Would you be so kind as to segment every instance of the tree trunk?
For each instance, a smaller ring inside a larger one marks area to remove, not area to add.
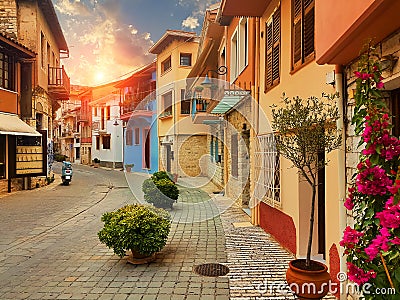
[[[313,237],[314,219],[315,210],[316,192],[316,187],[314,183],[312,186],[312,196],[311,209],[310,218],[309,233],[309,237],[307,249],[306,262],[306,266],[307,268],[310,267],[311,263],[311,253]]]

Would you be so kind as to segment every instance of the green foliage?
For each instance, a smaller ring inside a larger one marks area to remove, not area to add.
[[[305,178],[310,185],[316,185],[316,173],[327,163],[318,160],[318,154],[324,151],[328,153],[338,148],[341,142],[341,138],[337,130],[335,121],[340,117],[334,100],[339,94],[327,95],[322,93],[322,99],[315,97],[310,97],[306,100],[296,97],[290,99],[283,94],[283,107],[277,108],[273,106],[272,113],[273,118],[272,125],[275,132],[275,136],[277,149],[280,154],[292,162],[294,166],[299,169],[299,173]]]
[[[66,160],[66,156],[61,154],[54,154],[54,160],[58,162],[62,162]]]
[[[114,253],[122,257],[125,255],[127,250],[134,250],[143,255],[150,255],[161,250],[165,246],[171,226],[170,215],[168,212],[160,208],[156,208],[150,205],[132,204],[134,205],[127,205],[112,212],[105,212],[100,219],[104,222],[104,226],[98,233],[99,240],[110,248],[113,248]]]
[[[153,204],[158,207],[168,207],[172,208],[173,203],[177,200],[179,195],[179,191],[175,183],[171,179],[172,175],[164,171],[153,173],[151,178],[147,179],[143,182],[142,189],[144,193],[144,197],[146,201]]]

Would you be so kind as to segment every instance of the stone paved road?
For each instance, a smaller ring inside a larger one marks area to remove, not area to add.
[[[0,199],[0,299],[177,299],[295,299],[290,295],[285,295],[277,291],[270,292],[259,284],[266,281],[285,284],[284,278],[287,262],[293,257],[260,228],[249,226],[249,218],[228,198],[212,194],[214,188],[198,179],[180,180],[181,197],[172,210],[173,222],[167,246],[157,255],[156,261],[150,264],[135,266],[126,263],[126,258],[121,259],[99,242],[96,234],[103,227],[100,218],[103,213],[137,201],[141,202],[143,197],[140,187],[146,176],[135,174],[125,176],[123,172],[79,166],[74,166],[74,179],[69,187],[54,184],[44,189],[20,192]],[[217,261],[231,267],[228,275],[220,277],[204,277],[192,272],[195,265]]]

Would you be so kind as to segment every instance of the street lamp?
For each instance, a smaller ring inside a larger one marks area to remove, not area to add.
[[[212,83],[209,76],[208,75],[209,72],[213,72],[217,74],[218,75],[225,75],[227,72],[227,67],[222,65],[218,69],[214,70],[208,70],[206,73],[206,75],[204,81],[200,84],[204,87],[211,87]]]

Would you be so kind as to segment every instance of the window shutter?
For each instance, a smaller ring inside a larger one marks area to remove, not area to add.
[[[293,67],[295,67],[300,64],[301,64],[302,52],[301,46],[302,34],[301,30],[302,20],[302,0],[294,0],[293,3],[293,15],[294,13],[293,22]]]
[[[272,62],[272,84],[275,84],[279,82],[280,72],[280,34],[281,30],[280,25],[281,20],[280,19],[280,6],[275,12],[273,16],[273,39]]]
[[[266,24],[266,66],[265,64],[266,72],[266,80],[265,85],[266,83],[266,89],[267,89],[272,86],[272,75],[273,61],[272,63],[273,57],[272,59],[273,51],[273,27],[272,29],[273,22],[269,23],[271,24]]]
[[[304,22],[304,35],[303,39],[304,43],[304,60],[307,61],[307,60],[310,56],[314,57],[314,20],[314,1],[312,0],[305,0]]]

